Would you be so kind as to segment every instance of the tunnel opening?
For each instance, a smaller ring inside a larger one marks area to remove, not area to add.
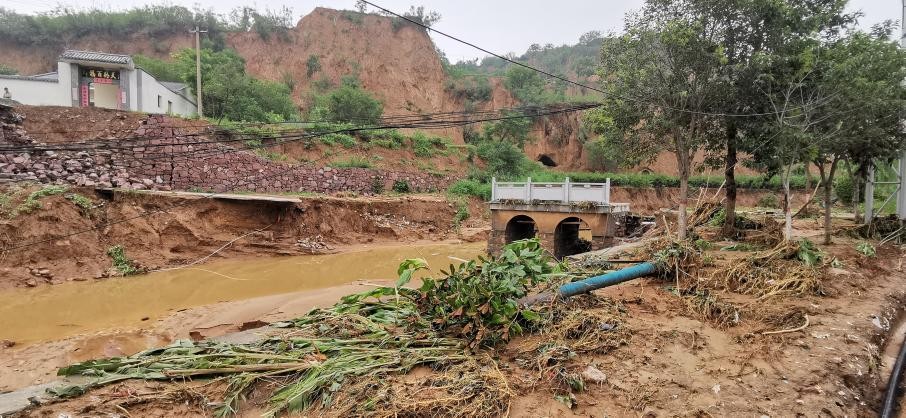
[[[578,217],[570,217],[561,221],[556,227],[554,237],[554,254],[556,258],[561,259],[567,256],[587,252],[591,250],[591,244],[592,234],[591,229],[587,223]]]
[[[506,237],[506,244],[519,240],[534,238],[537,232],[535,221],[530,217],[523,215],[519,215],[512,218],[507,224],[505,233]]]
[[[551,167],[555,167],[558,165],[550,156],[543,154],[538,157],[537,161],[541,162],[544,166]]]

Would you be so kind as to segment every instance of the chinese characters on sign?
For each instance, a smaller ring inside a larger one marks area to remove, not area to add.
[[[88,68],[81,68],[81,77],[93,78],[95,82],[103,82],[99,80],[120,80],[120,72],[115,70],[100,69]]]

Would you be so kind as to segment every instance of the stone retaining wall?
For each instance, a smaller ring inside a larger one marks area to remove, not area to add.
[[[135,138],[111,140],[101,149],[86,151],[46,151],[34,153],[0,153],[0,179],[97,187],[114,187],[134,189],[236,191],[269,192],[306,192],[329,193],[347,191],[368,194],[383,190],[391,190],[395,182],[406,182],[412,191],[423,192],[445,189],[453,179],[427,173],[358,168],[334,168],[311,163],[295,164],[270,161],[248,151],[239,151],[227,144],[216,142],[210,136],[185,134],[180,129],[164,125],[165,116],[150,116],[135,132]],[[0,139],[0,146],[23,144],[28,138],[21,138],[21,130],[20,137],[14,138],[10,135]]]

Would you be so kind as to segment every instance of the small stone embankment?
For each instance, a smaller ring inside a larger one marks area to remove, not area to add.
[[[234,141],[229,145],[218,142],[214,135],[200,134],[174,124],[172,119],[162,115],[150,115],[125,138],[108,139],[88,150],[70,151],[47,150],[0,153],[0,181],[27,181],[78,186],[143,190],[166,190],[247,191],[263,193],[290,192],[310,192],[319,193],[352,192],[367,195],[375,194],[404,184],[410,191],[425,192],[445,189],[453,179],[445,176],[416,171],[360,168],[333,168],[326,165],[327,161],[300,164],[272,161],[232,145],[243,143]],[[0,108],[1,129],[0,147],[23,147],[40,145],[21,128],[22,118],[11,107]]]

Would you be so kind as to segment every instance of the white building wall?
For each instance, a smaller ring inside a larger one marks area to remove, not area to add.
[[[129,77],[128,81],[129,101],[128,106],[129,110],[136,111],[141,111],[141,105],[139,101],[141,93],[139,92],[138,85],[138,78],[144,73],[139,70],[132,72]]]
[[[73,65],[65,62],[58,62],[58,81],[32,79],[25,77],[6,77],[0,76],[0,95],[6,87],[12,95],[12,99],[26,105],[53,106],[79,106],[78,74],[73,74]],[[140,69],[130,70],[122,69],[123,73],[129,72],[127,86],[120,86],[129,91],[127,104],[128,110],[160,114],[168,113],[168,102],[173,103],[169,108],[172,114],[189,117],[197,115],[197,108],[195,104],[185,97],[170,90],[158,82],[154,77]]]
[[[136,77],[142,77],[140,84],[142,90],[141,95],[141,102],[139,110],[143,112],[164,114],[168,112],[168,102],[172,103],[171,113],[175,115],[188,116],[193,116],[197,113],[197,109],[195,105],[184,97],[168,89],[159,83],[154,77],[138,68],[135,73]]]
[[[78,78],[73,84],[72,64],[65,62],[59,61],[57,67],[57,71],[59,87],[63,96],[65,96],[65,104],[60,104],[63,106],[71,106],[75,103],[79,103],[79,93],[78,88],[74,87],[78,85]]]
[[[4,88],[8,89],[11,95],[11,99],[23,104],[30,105],[63,106],[70,106],[71,102],[68,84],[65,88],[60,83],[53,81],[36,80],[17,78],[10,78],[0,77],[0,95],[2,95]]]

